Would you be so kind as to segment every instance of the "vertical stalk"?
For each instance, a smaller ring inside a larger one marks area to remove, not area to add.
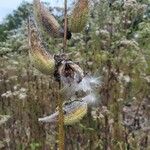
[[[57,98],[58,100],[58,109],[59,113],[58,124],[58,143],[59,141],[58,146],[59,150],[64,150],[64,134],[65,136],[64,129],[64,123],[63,108],[63,101],[60,97],[60,95],[61,83],[59,83],[59,90]]]
[[[64,0],[64,36],[63,47],[63,51],[64,53],[67,46],[67,0]]]
[[[59,150],[64,150],[64,139],[65,141],[64,136],[65,136],[64,127],[64,123],[63,108],[63,101],[60,97],[61,83],[61,82],[60,80],[59,86],[58,99],[58,103],[59,117],[58,124],[59,122],[58,137],[58,142],[59,140],[58,146]],[[63,53],[64,53],[67,46],[67,0],[64,0],[64,34],[63,49]]]

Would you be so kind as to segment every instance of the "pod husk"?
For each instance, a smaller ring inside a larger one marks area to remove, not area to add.
[[[31,62],[34,64],[34,67],[44,74],[47,74],[48,75],[52,73],[54,69],[55,63],[53,56],[49,53],[47,51],[42,42],[42,40],[38,31],[38,28],[37,28],[35,20],[31,17],[29,19],[29,43],[30,47],[29,54]]]
[[[60,76],[65,83],[70,83],[76,81],[78,83],[82,80],[84,76],[84,72],[80,67],[80,66],[73,62],[69,60],[67,61],[64,62],[66,63],[62,63],[58,68],[58,72]]]
[[[89,0],[78,0],[76,4],[75,5],[74,9],[73,9],[69,18],[68,19],[68,28],[71,32],[76,33],[77,33],[81,32],[84,28],[86,24],[88,19],[89,5]]]
[[[72,101],[67,103],[63,106],[64,116],[64,125],[71,125],[75,123],[80,121],[87,113],[87,103],[83,102],[84,101],[74,100],[76,101]],[[49,116],[43,118],[39,118],[39,121],[42,122],[57,123],[58,121],[59,112],[57,110],[56,112]]]
[[[71,113],[68,113],[68,115],[65,115],[64,120],[64,124],[66,125],[70,125],[80,121],[87,113],[87,103],[83,102],[78,102],[81,103],[77,105],[79,106],[75,106],[77,107],[73,110],[72,111]]]
[[[64,35],[63,29],[55,18],[50,12],[49,9],[44,6],[45,5],[41,3],[40,0],[35,0],[33,1],[34,11],[34,16],[35,16],[38,23],[40,23],[41,27],[43,28],[45,32],[47,32],[50,36],[58,38],[62,38]]]

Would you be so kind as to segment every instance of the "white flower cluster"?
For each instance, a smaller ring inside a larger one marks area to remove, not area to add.
[[[137,1],[135,0],[126,0],[124,3],[124,7],[123,5],[124,9],[134,8],[133,7],[137,6]]]
[[[130,40],[124,39],[120,41],[120,46],[133,48],[137,50],[139,50],[139,44],[134,40]]]
[[[2,94],[1,97],[10,98],[14,97],[12,96],[16,96],[19,98],[17,99],[24,100],[27,96],[27,92],[26,94],[27,90],[28,89],[23,88],[23,87],[19,89],[18,88],[17,86],[14,86],[14,91],[10,91],[10,90]]]
[[[124,74],[125,73],[121,72],[118,77],[119,81],[123,81],[127,83],[131,81],[131,79],[128,75],[124,75]]]
[[[8,115],[0,115],[0,125],[4,124],[7,120],[8,122],[8,119],[11,117]]]

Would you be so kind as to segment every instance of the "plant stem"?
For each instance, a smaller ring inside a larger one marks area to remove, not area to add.
[[[64,127],[64,123],[63,108],[63,100],[61,99],[60,98],[61,82],[60,80],[59,87],[58,98],[58,102],[59,118],[59,122],[58,120],[59,125],[58,134],[59,132],[58,136],[59,140],[57,141],[59,141],[58,146],[59,150],[64,150],[64,134],[65,136]],[[63,47],[63,51],[64,53],[67,46],[67,0],[64,0],[64,36]]]
[[[61,83],[59,83],[59,90],[57,100],[58,98],[58,109],[59,113],[58,124],[59,129],[58,127],[58,142],[59,140],[58,146],[59,150],[64,150],[64,134],[65,136],[64,129],[64,123],[63,108],[63,101],[60,97],[60,95]]]
[[[67,0],[64,0],[64,36],[63,47],[63,51],[64,53],[67,46]]]

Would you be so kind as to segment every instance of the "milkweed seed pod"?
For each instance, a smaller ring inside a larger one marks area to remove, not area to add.
[[[38,29],[36,25],[36,22],[33,17],[29,17],[28,25],[29,33],[29,41],[30,49],[29,54],[31,61],[34,65],[35,69],[36,68],[44,74],[48,74],[47,75],[51,74],[54,69],[55,63],[53,56],[48,53],[44,46],[44,43],[43,45],[42,40],[39,33]]]
[[[57,38],[63,38],[64,36],[64,30],[62,26],[60,26],[60,25],[53,15],[50,13],[49,9],[44,6],[44,4],[40,3],[40,0],[34,0],[34,14],[37,20],[43,28],[45,32],[46,31],[50,36]],[[70,39],[71,37],[71,32],[67,31],[67,39]]]
[[[70,61],[63,61],[59,67],[58,68],[58,73],[60,76],[61,81],[65,83],[69,83],[70,84],[75,82],[79,83],[81,80],[82,82],[82,80],[84,76],[84,71],[75,63],[69,60]]]
[[[89,5],[89,0],[78,0],[72,12],[71,13],[70,17],[68,19],[68,27],[70,31],[74,33],[78,33],[82,31],[86,24],[88,19]]]
[[[64,104],[63,108],[64,116],[64,124],[67,125],[71,125],[77,122],[78,122],[86,115],[87,111],[87,103],[84,102],[79,100],[75,100]],[[59,112],[57,110],[56,112],[49,116],[42,118],[37,119],[41,122],[57,123],[58,121]]]

